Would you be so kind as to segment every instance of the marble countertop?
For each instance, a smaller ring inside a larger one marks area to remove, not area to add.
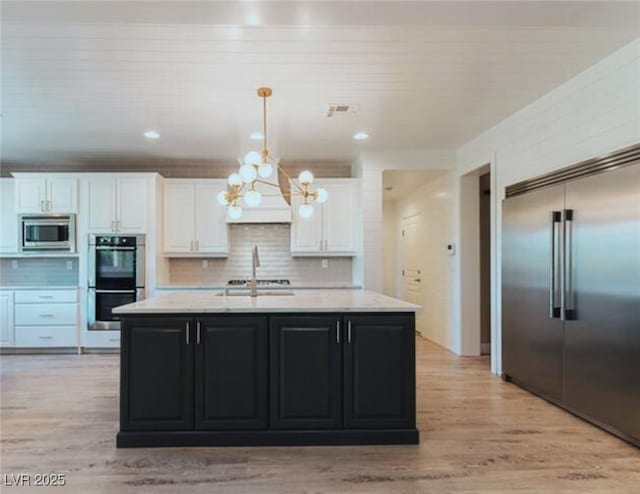
[[[263,295],[253,298],[247,295],[240,296],[220,295],[212,292],[188,291],[161,295],[113,309],[113,314],[175,314],[198,313],[270,313],[329,312],[418,312],[423,307],[367,290],[351,290],[327,289],[325,290],[306,290],[285,292],[281,295]]]
[[[75,290],[79,288],[77,285],[56,285],[52,286],[40,285],[0,285],[0,290],[62,290]]]
[[[361,286],[347,283],[325,282],[303,283],[293,282],[289,285],[261,286],[259,289],[270,291],[277,290],[297,290],[320,289],[361,289]],[[157,285],[155,289],[160,291],[169,290],[222,290],[230,288],[227,283],[221,283],[217,284],[205,284],[201,285],[191,284],[171,284]],[[231,289],[237,288],[241,289],[242,287],[231,287]]]

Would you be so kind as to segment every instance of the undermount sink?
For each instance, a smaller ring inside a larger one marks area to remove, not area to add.
[[[260,291],[256,292],[258,297],[263,296],[292,296],[296,294],[292,291],[282,291],[278,290],[272,291]],[[251,296],[250,292],[242,290],[233,290],[225,293],[223,292],[216,293],[217,296],[221,296],[242,297],[249,297]]]

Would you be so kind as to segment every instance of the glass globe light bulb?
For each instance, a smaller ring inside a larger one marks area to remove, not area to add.
[[[311,185],[309,184],[313,183],[314,178],[313,174],[310,171],[307,170],[303,171],[299,174],[298,179],[299,183],[306,185]]]
[[[263,163],[259,165],[258,170],[258,175],[262,178],[270,178],[274,172],[274,168],[272,164],[270,163]]]
[[[231,186],[238,186],[242,185],[242,177],[237,173],[232,173],[228,178],[228,184]]]
[[[256,151],[249,151],[244,157],[244,164],[247,165],[258,165],[261,163],[262,159],[260,154]]]
[[[313,206],[310,204],[303,204],[299,206],[298,212],[300,217],[303,218],[310,218],[313,216],[314,212]]]
[[[221,205],[226,207],[229,203],[227,196],[227,192],[225,191],[220,191],[217,195],[217,202]]]
[[[241,178],[245,183],[249,183],[254,181],[257,176],[257,172],[255,166],[246,164],[241,166],[239,170],[239,174]]]
[[[323,203],[327,201],[328,199],[328,192],[326,189],[322,188],[318,188],[316,191],[316,201],[319,203]]]
[[[244,200],[246,205],[250,207],[254,207],[259,205],[261,201],[261,193],[257,191],[253,190],[249,190],[251,191],[247,191],[244,195]]]
[[[243,212],[241,207],[236,205],[233,205],[228,207],[228,215],[230,219],[236,220],[241,218]]]

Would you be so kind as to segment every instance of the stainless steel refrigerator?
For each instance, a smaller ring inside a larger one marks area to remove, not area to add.
[[[582,417],[640,447],[640,145],[603,158],[583,163],[549,175],[508,187],[503,207],[502,302],[503,373],[505,378]]]

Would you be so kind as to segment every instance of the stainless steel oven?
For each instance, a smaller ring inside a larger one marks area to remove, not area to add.
[[[88,296],[88,322],[89,330],[120,330],[120,319],[112,314],[112,308],[144,299],[145,273],[145,235],[117,236],[92,235],[89,239]]]
[[[48,214],[46,215],[33,215],[23,214],[19,216],[19,247],[22,252],[60,251],[69,252],[75,252],[75,215],[71,214],[63,215]]]

